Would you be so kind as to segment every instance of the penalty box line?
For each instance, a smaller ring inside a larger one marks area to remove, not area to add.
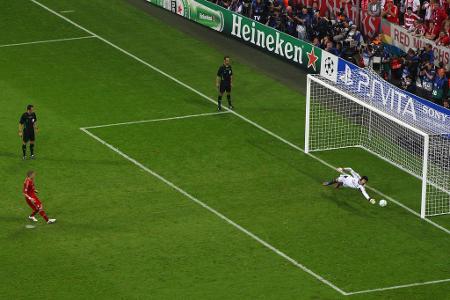
[[[85,128],[79,128],[85,133],[108,148],[140,168],[155,177],[194,202],[207,210],[245,234],[251,238],[297,267],[309,274],[321,282],[327,285],[343,295],[347,295],[349,294],[318,274],[314,272],[302,264],[290,257],[286,254],[243,227],[233,221],[221,213],[187,192],[170,181],[123,152],[105,141]]]
[[[6,44],[0,45],[0,48],[12,47],[26,45],[38,44],[51,43],[61,42],[68,41],[80,40],[85,39],[89,39],[96,38],[95,36],[91,35],[87,36],[85,36],[69,38],[54,39],[44,40],[35,41],[25,42],[20,43]]]
[[[421,282],[371,289],[346,292],[321,276],[286,254],[243,227],[233,221],[221,213],[187,192],[170,181],[123,152],[91,132],[87,129],[91,129],[114,126],[133,124],[146,123],[145,121],[138,121],[134,122],[127,122],[80,128],[80,130],[132,163],[171,187],[188,198],[245,234],[273,252],[285,259],[294,265],[345,296],[378,292],[397,289],[427,285],[450,282],[450,278],[445,279]],[[148,122],[155,122],[189,118],[210,115],[216,115],[222,113],[211,113],[207,114],[201,114],[159,119],[148,120]]]
[[[156,119],[142,120],[125,122],[108,124],[91,126],[79,128],[82,129],[91,129],[108,127],[119,126],[137,124],[147,123],[158,122],[183,119],[199,117],[210,116],[231,113],[228,111],[220,111],[222,112],[209,113],[205,113],[195,114],[180,116],[164,118]]]
[[[215,104],[215,100],[197,90],[147,62],[142,59],[111,42],[64,16],[41,3],[35,0],[29,0],[32,2],[76,27],[94,36],[100,40],[126,55],[143,64],[155,71],[197,94],[203,98]],[[189,198],[200,205],[206,208],[221,218],[224,216],[189,194],[183,190],[177,187],[172,183],[144,166],[138,162],[99,138],[84,128],[79,128],[84,132],[114,151],[150,173]],[[279,255],[283,257],[301,269],[340,293],[347,296],[352,294],[344,291],[315,273],[305,267],[278,250],[260,239],[234,222],[230,224],[241,230],[267,247]],[[224,109],[264,132],[284,143],[329,167],[335,169],[335,167],[314,155],[305,153],[303,149],[272,132],[258,124],[239,114],[234,111]],[[368,188],[415,215],[418,216],[419,214],[410,208],[380,192],[373,188]],[[368,293],[378,291],[382,289],[394,289],[427,284],[431,283],[415,283],[408,285],[401,285],[373,290],[360,291],[352,293]],[[450,230],[447,229],[425,217],[425,221],[448,234],[450,234]],[[433,281],[434,284],[443,281]],[[228,222],[226,218],[224,220]]]

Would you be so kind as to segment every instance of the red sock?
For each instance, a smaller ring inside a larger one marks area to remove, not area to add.
[[[46,214],[45,211],[41,210],[40,212],[39,210],[39,213],[45,220],[46,221],[50,220],[49,219]]]
[[[30,216],[31,217],[35,216],[38,212],[38,210],[34,210]]]

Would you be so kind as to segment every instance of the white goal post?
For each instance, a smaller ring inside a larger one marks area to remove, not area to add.
[[[420,103],[415,103],[413,98],[405,98],[403,91],[385,82],[375,74],[368,72],[363,77],[359,84],[337,84],[319,75],[307,75],[305,139],[305,152],[332,150],[353,147],[359,147],[388,162],[421,180],[421,197],[420,214],[422,218],[435,215],[450,214],[450,128],[432,122],[420,113],[419,107]],[[377,90],[379,86],[383,87]]]

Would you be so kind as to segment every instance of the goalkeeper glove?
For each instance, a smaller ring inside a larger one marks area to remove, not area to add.
[[[376,202],[376,200],[372,198],[370,198],[369,201],[371,204],[375,204]]]

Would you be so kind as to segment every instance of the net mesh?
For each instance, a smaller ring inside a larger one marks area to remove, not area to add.
[[[450,213],[450,136],[442,134],[434,135],[415,131],[382,115],[372,108],[360,104],[354,101],[343,91],[336,92],[322,83],[330,83],[323,78],[323,82],[311,80],[309,90],[310,95],[309,130],[309,138],[308,143],[310,151],[319,151],[351,147],[360,147],[372,153],[414,176],[421,179],[423,173],[425,137],[429,136],[429,149],[425,215],[429,216]]]
[[[430,216],[450,213],[450,136],[446,135],[436,135],[434,136],[430,136],[429,149],[429,156],[427,177],[426,204],[426,215]]]

